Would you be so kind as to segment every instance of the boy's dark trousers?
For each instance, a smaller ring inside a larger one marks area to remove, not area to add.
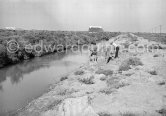
[[[109,61],[113,59],[112,57],[109,57],[107,61],[108,64],[109,62]]]
[[[118,57],[119,49],[118,45],[116,48],[115,57],[116,59]]]

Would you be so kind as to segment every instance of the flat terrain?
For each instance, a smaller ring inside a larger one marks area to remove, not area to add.
[[[101,54],[98,63],[88,63],[82,66],[76,71],[68,75],[69,76],[62,77],[60,82],[55,84],[51,86],[49,91],[38,98],[29,103],[29,105],[24,108],[17,111],[16,115],[23,116],[165,116],[166,114],[166,73],[166,53],[165,44],[163,44],[145,39],[143,37],[139,37],[133,34],[122,34],[112,39],[120,45],[124,45],[126,49],[131,44],[138,47],[138,51],[132,52],[128,49],[122,50],[120,52],[119,58],[112,60],[107,64]],[[143,49],[145,46],[146,50]]]

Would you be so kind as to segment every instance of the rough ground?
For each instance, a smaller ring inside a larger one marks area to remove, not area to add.
[[[29,105],[22,109],[18,111],[16,115],[23,116],[166,116],[166,84],[165,86],[166,79],[166,49],[161,49],[156,52],[152,52],[150,49],[148,52],[136,52],[132,53],[126,50],[120,52],[119,58],[113,60],[106,64],[102,56],[97,64],[88,63],[88,64],[80,67],[77,71],[70,74],[66,77],[63,77],[60,82],[55,84],[51,86],[49,92],[44,94],[40,97],[32,101]],[[140,44],[145,46],[148,45],[154,45],[165,46],[160,43],[152,42],[136,36],[132,34],[125,34],[115,37],[114,41],[121,45],[133,44],[137,45]],[[128,58],[136,58],[140,59],[141,64],[135,65],[129,65],[129,69],[125,68],[119,71],[119,69]]]

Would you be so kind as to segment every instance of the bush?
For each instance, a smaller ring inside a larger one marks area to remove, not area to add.
[[[7,52],[6,47],[4,45],[0,44],[0,57],[5,57]]]
[[[148,72],[152,75],[157,75],[157,71],[153,70],[154,71],[150,71]]]
[[[56,94],[61,96],[73,94],[72,93],[76,91],[74,90],[70,90],[66,88],[58,88],[57,92],[56,93]]]
[[[127,112],[125,113],[121,113],[120,116],[138,116],[138,115],[133,113]]]
[[[62,100],[60,99],[55,100],[53,103],[52,103],[47,106],[46,111],[49,110],[54,110],[52,109],[62,103]]]
[[[63,81],[69,78],[66,76],[62,77],[61,77],[60,81]]]
[[[84,73],[84,71],[82,70],[78,70],[80,71],[77,71],[73,74],[78,75],[83,75]]]
[[[158,56],[160,55],[157,54],[153,55],[153,57],[160,57]]]
[[[115,88],[114,87],[118,85],[119,81],[120,80],[116,77],[112,77],[108,79],[107,78],[106,84],[107,82],[107,86],[111,87]]]
[[[166,116],[166,109],[164,108],[161,109],[157,111],[157,112],[163,116]]]
[[[134,66],[143,65],[143,64],[140,60],[140,59],[136,57],[131,57],[133,58],[129,58],[123,61],[119,68],[119,71],[126,71],[132,68],[129,66]]]
[[[106,76],[104,76],[100,78],[101,81],[105,81],[108,77]]]
[[[77,79],[82,83],[87,84],[94,84],[94,76],[90,76],[89,78],[81,78]]]
[[[114,92],[116,90],[112,90],[114,89],[107,87],[109,88],[105,88],[101,90],[100,91],[100,92],[105,94],[108,95]]]
[[[97,114],[100,116],[113,116],[109,113],[105,112],[101,112]]]
[[[106,70],[100,69],[98,70],[94,73],[99,74],[103,74],[107,76],[110,75],[110,77],[113,73],[113,71],[111,70]]]

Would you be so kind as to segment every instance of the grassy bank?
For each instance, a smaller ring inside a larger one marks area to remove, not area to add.
[[[109,38],[114,37],[120,34],[121,33],[115,32],[106,32],[94,33],[84,32],[64,31],[55,31],[35,30],[6,30],[0,29],[0,68],[1,68],[5,66],[17,63],[37,56],[41,56],[52,53],[52,52],[56,52],[63,49],[67,49],[70,45],[87,44],[88,44],[93,41],[100,41],[104,39],[108,39]],[[19,48],[16,52],[12,53],[7,50],[8,42],[10,41],[12,40],[18,43],[19,47]],[[42,50],[38,50],[42,52],[36,52],[36,49],[40,49],[41,48],[36,48],[34,51],[34,48],[30,48],[30,51],[27,52],[26,49],[28,45],[28,48],[30,44],[32,46],[39,45],[46,46],[47,48],[47,50],[42,47]],[[50,48],[54,48],[55,49],[50,49]]]

